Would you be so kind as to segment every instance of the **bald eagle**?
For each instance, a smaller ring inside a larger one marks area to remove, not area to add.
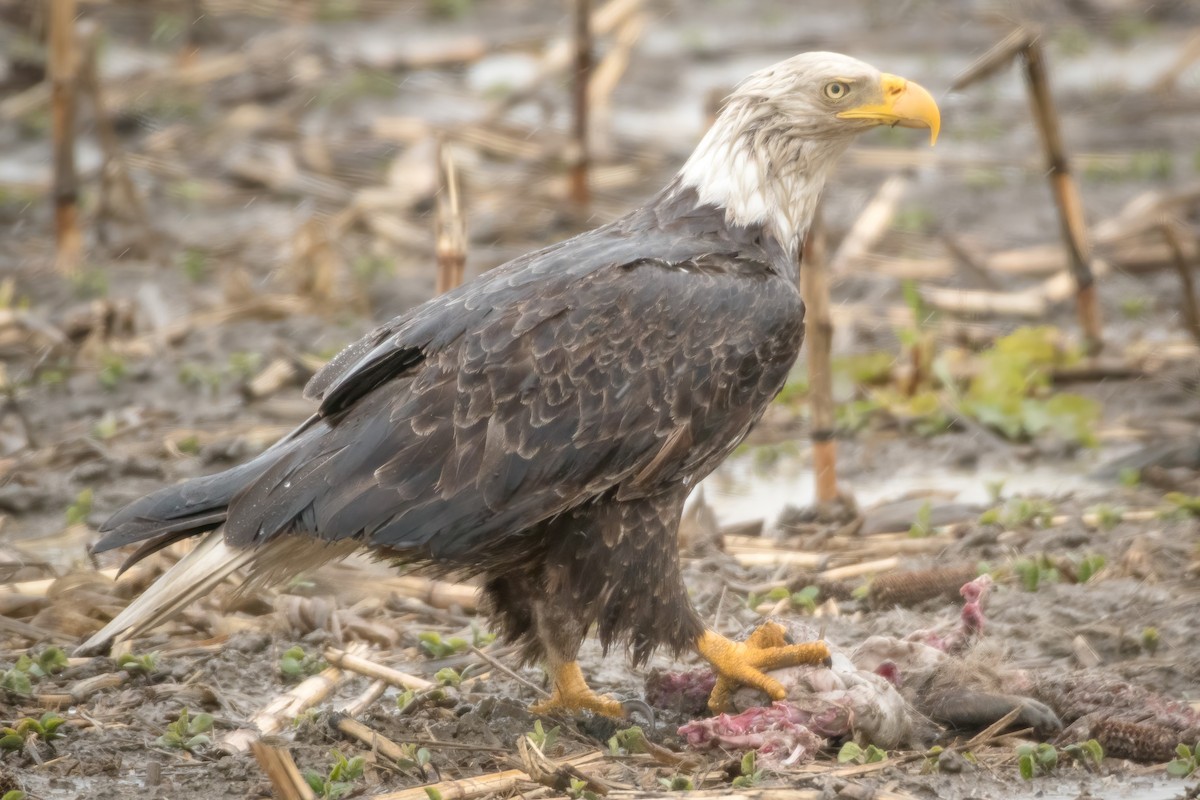
[[[244,567],[255,581],[275,580],[359,548],[437,570],[479,576],[492,623],[530,661],[543,661],[553,682],[552,696],[534,709],[624,715],[622,703],[589,689],[575,660],[581,641],[593,626],[604,647],[625,642],[637,664],[658,648],[698,652],[718,672],[720,698],[736,683],[755,686],[778,700],[785,691],[765,670],[829,657],[822,643],[788,644],[777,631],[765,630],[736,643],[705,627],[687,599],[677,552],[677,530],[685,497],[741,441],[783,385],[802,345],[804,308],[797,288],[799,250],[826,177],[855,134],[880,124],[939,129],[938,107],[924,88],[843,55],[817,52],[797,56],[749,76],[728,99],[720,115],[675,178],[645,205],[612,223],[513,261],[395,318],[343,350],[311,380],[305,393],[319,404],[314,415],[257,458],[227,471],[162,489],[120,510],[103,526],[97,552],[140,542],[128,564],[181,539],[204,535],[203,541],[80,649],[89,653],[148,629]]]

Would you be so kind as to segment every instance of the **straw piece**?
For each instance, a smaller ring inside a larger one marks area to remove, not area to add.
[[[316,795],[304,779],[290,753],[284,749],[270,746],[258,741],[250,742],[250,748],[256,760],[269,779],[279,800],[316,800]]]
[[[383,681],[398,688],[415,691],[422,691],[435,687],[435,683],[385,666],[372,661],[358,654],[328,647],[323,656],[331,664],[376,680]]]

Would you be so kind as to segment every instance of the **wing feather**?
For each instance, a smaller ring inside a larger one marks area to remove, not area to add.
[[[291,452],[232,502],[227,535],[234,544],[259,544],[308,524],[307,533],[330,541],[353,537],[369,545],[417,552],[433,558],[477,559],[499,537],[519,532],[627,481],[633,494],[681,480],[687,470],[707,469],[740,439],[763,405],[760,372],[772,372],[767,391],[777,391],[798,349],[802,310],[795,288],[762,263],[700,252],[685,264],[659,259],[616,260],[581,271],[529,268],[542,278],[502,274],[465,293],[447,295],[438,308],[454,322],[439,328],[430,305],[367,336],[350,359],[341,359],[314,378],[307,391],[320,397],[328,430],[310,446]],[[761,348],[765,338],[775,339],[774,350]],[[445,339],[445,327],[454,328],[457,337]]]

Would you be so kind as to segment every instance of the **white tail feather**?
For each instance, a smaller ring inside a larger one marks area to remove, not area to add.
[[[76,650],[75,655],[86,655],[107,651],[112,644],[131,638],[161,623],[198,598],[208,594],[219,584],[236,571],[248,565],[258,554],[254,549],[232,549],[225,544],[223,530],[219,529],[208,534],[201,543],[170,568],[117,616]]]
[[[344,539],[331,542],[303,535],[281,536],[259,547],[236,548],[225,545],[223,528],[210,533],[189,553],[169,569],[101,630],[76,649],[75,655],[89,655],[109,650],[111,645],[137,636],[164,622],[195,600],[208,594],[234,573],[245,568],[250,575],[237,590],[246,591],[267,584],[276,583],[324,563],[342,558],[357,549],[358,540]]]

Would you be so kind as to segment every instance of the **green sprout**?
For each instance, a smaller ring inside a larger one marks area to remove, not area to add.
[[[20,656],[15,667],[35,677],[40,678],[56,674],[66,669],[69,664],[69,659],[63,650],[57,647],[51,646],[31,658],[28,654]]]
[[[27,795],[24,791],[17,789],[6,791],[0,798],[0,800],[27,800]]]
[[[1090,771],[1093,771],[1100,766],[1104,758],[1104,751],[1102,745],[1095,739],[1090,739],[1084,742],[1068,745],[1063,748],[1064,752],[1081,765]]]
[[[21,695],[28,695],[32,694],[32,684],[28,675],[25,671],[19,669],[15,667],[4,672],[0,677],[0,689]]]
[[[566,792],[568,796],[574,800],[599,800],[599,795],[595,792],[587,788],[589,784],[587,781],[579,778],[571,777],[569,785]]]
[[[1159,631],[1155,626],[1147,626],[1141,633],[1140,639],[1142,648],[1151,656],[1155,655],[1161,643]]]
[[[1028,528],[1046,528],[1052,523],[1054,506],[1045,500],[1015,497],[984,512],[979,518],[979,523],[984,525],[995,524],[1011,529]]]
[[[1135,320],[1145,317],[1152,305],[1152,301],[1149,297],[1142,295],[1135,295],[1123,298],[1120,305],[1122,314],[1128,319]]]
[[[193,248],[188,248],[183,251],[178,260],[179,267],[190,282],[198,283],[205,279],[208,274],[210,267],[209,258],[203,251]]]
[[[497,634],[487,631],[482,630],[477,623],[472,622],[471,626],[472,636],[472,645],[477,648],[482,648],[494,642],[497,638]]]
[[[1163,516],[1173,519],[1200,518],[1200,495],[1190,495],[1180,492],[1170,492],[1164,497],[1172,507]]]
[[[105,441],[114,438],[119,431],[119,424],[115,415],[108,413],[92,426],[92,434],[98,439]]]
[[[253,376],[259,369],[262,359],[262,355],[256,352],[238,351],[229,355],[226,372],[236,381],[244,382]]]
[[[441,686],[454,687],[458,687],[461,683],[463,678],[461,674],[453,668],[446,667],[437,671],[434,676],[436,682]]]
[[[436,659],[444,658],[467,650],[470,646],[467,640],[460,637],[450,637],[444,640],[439,633],[432,631],[426,631],[417,635],[421,647],[432,657]]]
[[[197,390],[206,389],[210,392],[215,394],[221,386],[222,378],[220,371],[196,362],[189,361],[184,363],[178,368],[177,377],[180,383],[186,387]]]
[[[1023,744],[1017,747],[1019,773],[1023,779],[1030,780],[1039,775],[1049,775],[1058,764],[1058,753],[1053,745],[1046,743],[1035,744]]]
[[[127,375],[128,369],[124,359],[116,353],[106,352],[101,357],[101,362],[98,374],[98,379],[102,387],[110,391],[115,389]]]
[[[1103,569],[1106,564],[1106,560],[1103,555],[1092,553],[1084,556],[1080,561],[1076,569],[1076,577],[1078,583],[1087,583],[1098,573]]]
[[[1200,740],[1193,747],[1180,743],[1176,749],[1177,757],[1168,763],[1167,768],[1168,774],[1173,777],[1186,778],[1200,771]]]
[[[69,526],[77,525],[84,523],[91,512],[93,501],[93,490],[89,487],[80,491],[75,500],[66,510],[66,521]]]
[[[625,729],[618,730],[607,742],[611,754],[615,756],[638,754],[649,752],[649,747],[644,732],[641,727],[636,725]]]
[[[1053,583],[1059,581],[1059,572],[1046,555],[1042,554],[1034,558],[1027,558],[1018,560],[1013,563],[1012,569],[1017,575],[1023,588],[1029,592],[1036,592],[1041,585],[1048,583]]]
[[[305,770],[304,775],[305,781],[317,796],[323,800],[339,800],[353,790],[355,781],[361,779],[365,764],[365,758],[358,756],[348,759],[336,749],[331,752],[334,760],[325,776],[313,770]]]
[[[1095,518],[1097,527],[1103,530],[1110,530],[1122,522],[1124,517],[1124,510],[1120,508],[1105,504],[1100,504],[1089,509],[1088,513],[1092,514]]]
[[[139,655],[131,653],[124,653],[117,658],[116,665],[118,669],[131,673],[140,672],[146,674],[154,672],[157,664],[158,656],[157,652]]]
[[[289,679],[296,680],[316,674],[325,668],[325,663],[317,657],[306,653],[303,648],[297,645],[288,649],[281,655],[279,665],[281,674]]]
[[[909,536],[913,538],[926,538],[934,533],[934,527],[932,524],[932,507],[930,501],[925,501],[918,510],[915,518],[909,530]]]
[[[12,726],[6,726],[0,730],[0,749],[9,750],[21,750],[29,740],[38,739],[48,743],[62,736],[58,729],[67,721],[53,712],[45,712],[40,718],[35,719],[27,717],[15,721]]]
[[[852,741],[847,741],[840,749],[837,756],[837,760],[839,764],[851,763],[864,764],[881,762],[887,760],[887,752],[871,744],[864,749],[858,744]]]
[[[193,753],[209,744],[212,739],[206,734],[213,728],[213,718],[211,714],[201,713],[191,718],[186,707],[180,713],[179,718],[174,722],[169,724],[165,733],[155,741],[159,746],[172,749],[181,749]]]
[[[1136,488],[1141,484],[1142,480],[1140,469],[1132,467],[1124,467],[1119,472],[1118,480],[1121,485],[1126,488]]]
[[[681,774],[677,774],[668,778],[659,778],[658,781],[663,787],[669,791],[693,791],[695,787],[692,778]]]
[[[431,753],[427,748],[411,743],[400,744],[401,756],[396,763],[401,770],[418,772],[424,775],[426,766],[430,763]]]
[[[534,729],[526,734],[527,740],[540,751],[544,753],[553,748],[557,742],[560,732],[560,726],[555,726],[548,730],[544,729],[541,720],[536,720],[534,724]]]
[[[810,613],[816,610],[819,593],[819,588],[811,584],[798,591],[792,593],[786,586],[779,586],[772,589],[764,596],[760,597],[752,592],[748,599],[748,607],[755,608],[762,601],[777,603],[786,600],[794,609],[803,609]]]
[[[33,680],[40,679],[60,672],[68,666],[68,657],[59,647],[49,647],[33,657],[26,654],[20,656],[13,667],[0,674],[0,688],[21,695],[31,695]]]
[[[746,753],[741,760],[740,765],[740,775],[732,780],[732,786],[736,788],[749,788],[758,784],[764,772],[757,767],[755,751],[751,750]]]

